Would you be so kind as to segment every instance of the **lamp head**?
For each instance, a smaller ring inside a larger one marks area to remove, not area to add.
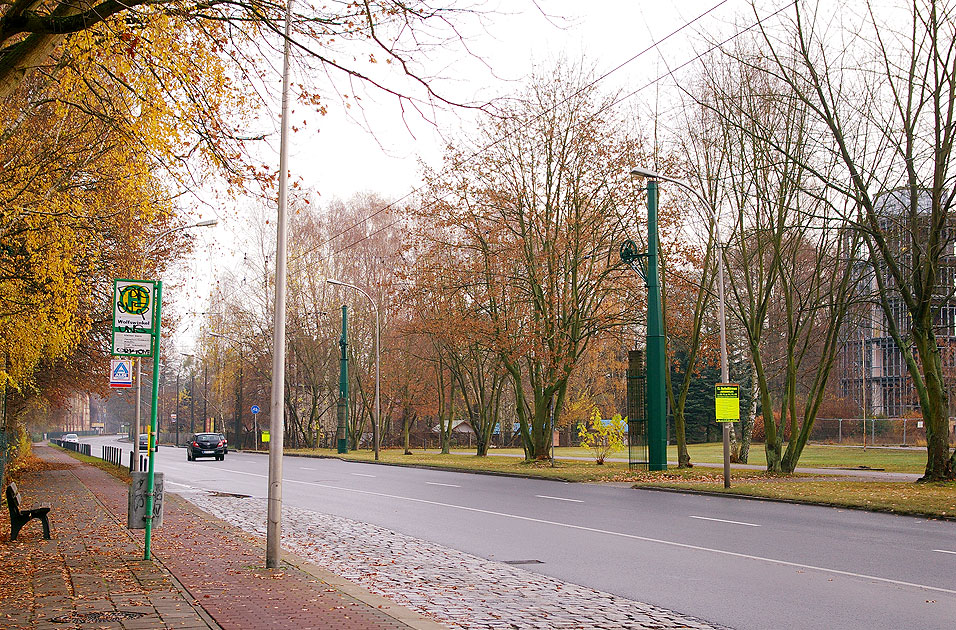
[[[327,278],[327,283],[328,283],[333,285],[344,286],[344,283],[335,279],[329,278]]]
[[[630,175],[635,176],[642,177],[655,180],[660,179],[660,174],[658,172],[647,169],[640,167],[633,167],[630,171]]]
[[[214,226],[218,224],[218,219],[208,219],[210,220],[205,220],[195,223],[193,227],[201,227]]]

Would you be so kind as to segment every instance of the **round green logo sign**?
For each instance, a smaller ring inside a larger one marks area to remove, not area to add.
[[[119,295],[119,307],[121,311],[134,315],[140,315],[146,313],[149,307],[150,301],[150,293],[146,288],[138,285],[129,285],[122,288]]]

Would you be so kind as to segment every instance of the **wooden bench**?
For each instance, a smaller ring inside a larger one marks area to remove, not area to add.
[[[48,513],[52,507],[48,504],[42,504],[37,507],[29,509],[21,509],[21,503],[22,499],[15,483],[10,483],[6,488],[6,499],[11,521],[11,541],[16,540],[20,530],[26,523],[33,519],[40,519],[43,529],[43,537],[48,540],[51,539],[48,517]]]

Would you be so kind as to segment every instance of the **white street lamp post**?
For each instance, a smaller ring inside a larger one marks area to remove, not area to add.
[[[373,310],[375,318],[376,333],[375,344],[376,353],[375,372],[375,416],[373,419],[373,431],[374,459],[379,461],[379,428],[381,416],[380,413],[380,330],[379,311],[374,301],[370,295],[360,287],[330,278],[326,280],[329,284],[343,286],[356,290],[369,300]]]
[[[138,472],[140,459],[139,438],[141,427],[141,394],[142,372],[141,359],[136,357],[136,407],[133,437],[133,470]],[[190,224],[169,229],[157,235],[143,251],[143,258],[139,273],[143,273],[146,257],[155,247],[163,237],[173,233],[199,227],[211,227],[218,224],[218,219],[209,219]]]
[[[279,568],[281,548],[282,463],[284,441],[284,414],[286,291],[287,259],[287,214],[289,110],[289,72],[291,13],[292,0],[287,0],[285,14],[280,135],[279,180],[277,219],[276,284],[274,317],[272,383],[270,406],[270,432],[267,517],[266,568]]]

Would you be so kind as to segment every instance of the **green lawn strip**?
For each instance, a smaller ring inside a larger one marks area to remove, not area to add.
[[[527,462],[521,458],[505,457],[478,457],[472,454],[453,453],[446,455],[433,451],[428,452],[416,451],[411,455],[403,455],[401,449],[382,449],[380,453],[380,462],[389,464],[425,467],[447,470],[458,470],[472,472],[508,474],[577,482],[625,482],[638,480],[634,471],[629,471],[626,462],[607,462],[603,465],[598,465],[593,461],[557,460],[553,468],[549,462]],[[369,450],[352,451],[341,456],[331,449],[285,449],[286,453],[340,458],[347,461],[374,462],[374,454]],[[711,469],[675,469],[662,473],[645,473],[655,475],[654,479],[695,480],[717,480],[722,473]],[[733,471],[734,478],[762,478],[766,474],[760,471]]]
[[[51,443],[50,446],[86,464],[92,465],[128,483],[131,481],[129,468],[125,466],[117,466],[97,457],[87,456],[75,451],[57,446]]]
[[[411,455],[403,455],[400,449],[385,449],[380,451],[381,463],[473,472],[507,474],[579,482],[633,482],[635,486],[725,493],[827,505],[952,518],[956,517],[956,482],[924,484],[900,482],[888,482],[831,480],[811,475],[774,475],[758,470],[735,469],[732,473],[732,488],[724,490],[721,470],[707,468],[671,469],[664,472],[645,472],[628,469],[624,462],[609,462],[599,467],[592,461],[558,460],[553,468],[546,462],[526,462],[521,458],[501,457],[480,457],[470,454],[453,453],[445,456],[433,451],[428,452],[416,451]],[[339,455],[334,450],[288,449],[286,452],[340,458],[347,461],[372,462],[375,455],[369,450],[361,450]]]
[[[706,482],[688,482],[678,481],[663,483],[653,480],[643,480],[633,486],[702,491],[714,493],[743,495],[841,507],[848,507],[905,514],[937,516],[951,519],[956,518],[956,482],[931,483],[835,481],[815,479],[776,478],[768,477],[761,480],[754,479],[733,481],[730,489],[723,488],[722,481]]]
[[[804,450],[797,467],[820,468],[859,468],[882,469],[889,472],[923,474],[927,460],[925,450],[913,450],[878,448],[869,448],[865,451],[858,447],[843,447],[826,445],[810,444]],[[688,449],[692,462],[718,464],[723,462],[722,443],[689,444]],[[593,453],[588,449],[576,447],[560,447],[555,449],[555,457],[583,457],[593,461]],[[764,444],[752,444],[748,463],[760,466],[765,466]],[[489,455],[524,455],[521,448],[496,448],[489,450]],[[627,459],[628,451],[614,451],[607,456],[614,459]],[[676,446],[669,446],[667,457],[672,462],[677,460]],[[455,454],[474,453],[474,449],[457,447],[453,450]],[[414,449],[414,453],[422,453],[422,449]],[[436,453],[431,448],[427,453]]]
[[[425,467],[474,472],[509,474],[581,482],[615,481],[618,476],[624,475],[627,471],[627,464],[619,462],[598,466],[592,461],[577,461],[557,460],[553,468],[549,462],[527,462],[520,458],[504,457],[478,457],[472,454],[460,454],[454,453],[445,455],[435,452],[424,453],[416,450],[413,455],[403,455],[401,449],[386,449],[380,451],[380,461],[389,464]],[[351,451],[343,456],[332,450],[323,449],[312,450],[286,449],[287,454],[305,454],[339,458],[349,461],[374,461],[374,454],[368,450]]]
[[[883,469],[888,472],[896,472],[921,474],[925,471],[926,457],[926,450],[907,450],[901,449],[869,448],[864,452],[860,447],[842,447],[826,445],[811,444],[806,446],[797,465],[798,467],[817,468],[860,468]],[[690,444],[688,449],[692,463],[722,463],[723,458],[721,443]],[[766,462],[763,443],[752,445],[747,463],[764,466]],[[677,460],[676,447],[670,446],[668,450],[668,457],[672,462]]]

